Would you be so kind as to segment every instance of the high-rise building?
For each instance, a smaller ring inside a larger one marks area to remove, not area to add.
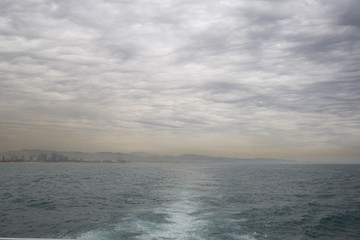
[[[51,156],[51,161],[57,161],[57,153],[52,153]]]

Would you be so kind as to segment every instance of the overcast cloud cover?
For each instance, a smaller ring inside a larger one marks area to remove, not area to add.
[[[267,0],[232,0],[228,1],[192,0],[26,0],[0,0],[0,151],[28,148],[91,151],[145,151],[163,154],[191,153],[240,157],[275,157],[295,159],[313,159],[343,162],[360,162],[360,0],[331,1],[327,0]]]

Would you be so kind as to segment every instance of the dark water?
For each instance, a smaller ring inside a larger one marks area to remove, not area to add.
[[[230,164],[84,164],[72,163],[44,164],[36,163],[0,163],[0,237],[37,237],[103,239],[288,239],[360,239],[360,165],[252,165]]]

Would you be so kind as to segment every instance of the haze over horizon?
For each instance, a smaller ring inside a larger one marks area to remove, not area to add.
[[[65,151],[99,152],[106,151],[127,153],[140,151],[163,155],[200,154],[214,156],[249,158],[263,157],[326,162],[360,162],[360,1],[352,0],[337,1],[311,0],[292,1],[288,0],[269,1],[263,0],[246,1],[132,0],[62,1],[52,0],[0,1],[0,151],[27,149],[47,149]]]

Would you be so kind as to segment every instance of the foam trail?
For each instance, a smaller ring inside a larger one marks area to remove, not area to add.
[[[255,234],[241,234],[241,223],[247,219],[228,219],[221,216],[216,216],[213,208],[209,208],[207,187],[204,191],[204,181],[198,179],[198,174],[196,179],[189,179],[179,188],[174,188],[171,196],[171,203],[165,203],[155,208],[145,208],[132,211],[118,223],[107,229],[94,230],[86,233],[79,236],[79,239],[100,240],[122,239],[145,240],[151,239],[154,240],[171,239],[175,240],[195,239],[193,240],[215,239],[256,240]],[[225,231],[228,222],[234,231]],[[218,225],[215,220],[221,218],[220,230],[217,230]]]
[[[162,231],[160,231],[153,233],[153,237],[161,239],[203,239],[200,235],[202,229],[206,226],[207,222],[201,219],[195,214],[199,209],[199,204],[201,203],[195,201],[194,195],[189,192],[184,192],[177,201],[163,211],[165,213],[169,215],[168,220],[169,222]]]
[[[206,221],[199,218],[196,213],[199,209],[199,202],[196,202],[192,193],[185,191],[179,197],[173,204],[168,205],[155,209],[149,213],[149,212],[131,216],[127,219],[126,219],[116,227],[116,232],[128,232],[137,233],[137,236],[132,235],[132,239],[205,239],[199,236],[203,229],[207,225]]]

